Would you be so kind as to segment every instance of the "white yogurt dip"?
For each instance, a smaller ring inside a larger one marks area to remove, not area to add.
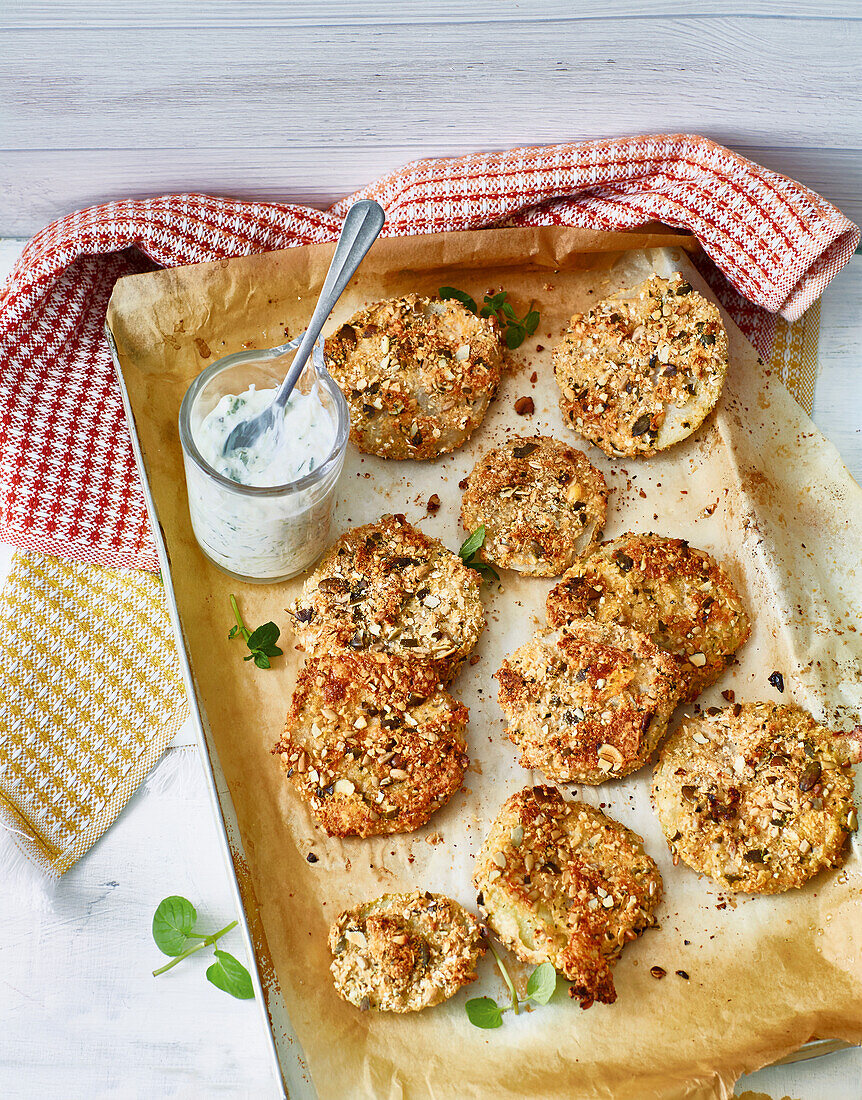
[[[190,516],[195,537],[206,557],[225,572],[242,580],[273,582],[288,578],[308,568],[329,544],[329,523],[335,488],[343,463],[349,425],[347,406],[338,388],[321,367],[316,349],[317,378],[306,393],[294,392],[287,403],[279,429],[265,433],[252,447],[224,454],[224,445],[233,428],[270,404],[274,396],[272,360],[285,356],[285,349],[237,354],[214,364],[198,377],[185,397],[180,415],[180,436],[183,447]]]
[[[194,439],[204,460],[221,475],[241,485],[271,487],[291,483],[311,472],[331,451],[336,437],[336,426],[332,411],[323,405],[316,381],[307,395],[292,392],[285,407],[280,425],[259,437],[251,448],[235,450],[226,455],[224,450],[227,439],[237,425],[256,416],[271,404],[277,392],[276,388],[259,390],[253,384],[240,395],[225,394],[194,431]]]

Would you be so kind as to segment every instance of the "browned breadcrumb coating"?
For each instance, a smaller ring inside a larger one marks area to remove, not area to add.
[[[603,475],[580,452],[550,437],[514,437],[503,446],[487,452],[473,469],[461,505],[461,523],[469,532],[484,524],[486,531],[484,543],[477,556],[482,560],[534,576],[558,576],[598,538],[605,521],[607,490]]]
[[[610,969],[625,945],[655,923],[654,913],[662,897],[662,880],[656,864],[644,851],[642,838],[596,809],[580,801],[567,801],[555,787],[539,786],[525,789],[506,800],[478,856],[474,875],[480,913],[500,939],[524,961],[535,965],[549,960],[573,985],[570,992],[586,1009],[595,1001],[611,1003],[617,998]]]
[[[724,569],[706,552],[690,546],[686,541],[652,534],[627,534],[597,546],[584,555],[550,592],[547,601],[548,623],[556,628],[575,618],[592,617],[600,621],[614,621],[633,626],[674,657],[684,684],[683,701],[691,701],[720,677],[733,653],[749,638],[750,622],[740,598]]]
[[[476,979],[476,964],[485,952],[485,946],[479,922],[456,902],[443,895],[419,891],[411,893],[387,894],[342,913],[331,926],[328,941],[333,957],[331,968],[337,992],[345,1000],[359,1008],[398,1012],[418,1011],[438,1004],[452,996],[460,988]]]
[[[475,316],[458,301],[423,298],[412,294],[397,299],[381,301],[357,313],[325,342],[326,367],[343,392],[350,408],[352,442],[362,451],[393,459],[429,459],[451,451],[464,443],[483,418],[499,384],[503,363],[501,345],[495,321]]]
[[[313,574],[306,580],[301,595],[287,611],[293,616],[293,627],[304,648],[313,654],[343,651],[371,651],[411,657],[430,663],[442,681],[450,679],[473,649],[485,624],[479,576],[437,540],[425,535],[400,516],[389,515],[375,523],[348,530],[327,553]]]
[[[312,657],[300,671],[281,740],[274,748],[293,784],[329,836],[367,836],[411,831],[421,826],[460,788],[468,761],[464,738],[469,710],[440,687],[433,667],[405,658],[372,653]]]
[[[670,280],[655,276],[634,288],[614,294],[586,313],[574,315],[562,342],[553,350],[555,376],[562,392],[561,411],[571,428],[612,456],[652,455],[693,434],[719,399],[727,368],[728,341],[718,308],[696,292],[678,272]]]
[[[538,768],[551,779],[596,784],[626,775],[644,765],[661,740],[679,696],[680,684],[674,661],[640,632],[615,624],[576,619],[560,631],[542,630],[505,660],[495,676],[500,685],[498,700],[509,721],[508,738],[521,749],[520,763],[527,768]]]
[[[770,894],[801,886],[823,868],[842,863],[848,834],[857,828],[857,814],[853,800],[853,771],[848,758],[848,742],[817,723],[804,709],[791,705],[748,703],[725,708],[713,716],[688,719],[666,742],[653,779],[653,803],[673,855],[731,891]]]

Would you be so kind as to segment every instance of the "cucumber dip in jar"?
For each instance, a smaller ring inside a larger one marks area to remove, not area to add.
[[[231,354],[212,364],[195,379],[183,399],[179,420],[191,522],[198,545],[208,560],[234,579],[258,583],[282,582],[309,568],[329,545],[330,519],[335,489],[343,464],[349,430],[349,412],[341,391],[325,370],[321,349],[318,345],[285,407],[279,431],[268,431],[250,448],[224,453],[225,442],[233,429],[271,403],[300,341],[296,340],[282,347]]]

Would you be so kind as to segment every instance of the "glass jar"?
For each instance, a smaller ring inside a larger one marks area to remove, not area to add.
[[[316,381],[321,402],[333,418],[335,437],[330,453],[319,456],[315,470],[288,484],[262,487],[237,484],[216,471],[203,459],[194,438],[204,418],[225,394],[240,395],[254,384],[257,390],[276,388],[283,381],[299,339],[272,349],[234,353],[214,362],[197,377],[184,396],[179,415],[179,431],[184,460],[191,524],[200,549],[209,561],[234,579],[255,583],[272,583],[285,580],[307,569],[329,545],[330,518],[335,488],[342,468],[349,431],[349,411],[341,391],[325,370],[322,351],[318,343],[296,389],[307,394]]]

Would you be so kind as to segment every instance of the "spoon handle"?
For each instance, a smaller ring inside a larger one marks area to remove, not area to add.
[[[275,397],[273,405],[284,407],[303,370],[322,328],[340,296],[383,227],[385,216],[382,207],[372,200],[360,200],[349,208],[338,242],[319,297],[310,321],[294,357],[289,371]]]

